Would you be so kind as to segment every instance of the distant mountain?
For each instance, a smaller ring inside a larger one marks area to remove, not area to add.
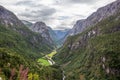
[[[112,15],[117,13],[120,8],[120,3],[119,5],[120,1],[120,0],[116,0],[118,1],[111,3],[113,4],[108,4],[107,6],[100,8],[95,12],[88,17],[87,19],[83,20],[78,20],[71,31],[70,31],[69,35],[75,35],[82,32],[83,31],[89,27],[92,26],[96,25],[97,23]]]
[[[49,41],[48,42],[58,45],[62,45],[65,40],[66,36],[68,33],[70,29],[60,30],[54,30],[50,27],[48,26],[43,22],[37,22],[34,24],[31,23],[27,21],[23,20],[21,21],[30,29],[34,32],[40,33],[42,36],[42,37],[47,38],[45,39]]]
[[[28,21],[25,20],[21,20],[27,27],[34,32],[36,32],[42,34],[45,34],[41,36],[46,37],[47,40],[50,41],[51,43],[54,43],[57,40],[57,37],[56,34],[54,32],[51,27],[47,26],[44,22],[37,22],[34,24]],[[36,26],[36,23],[38,24],[39,23],[41,24]],[[42,28],[39,28],[39,27],[42,27]],[[42,29],[43,31],[41,31]],[[43,23],[43,26],[42,23]],[[38,28],[39,28],[39,29]],[[44,30],[43,30],[44,29]],[[46,36],[45,35],[46,35]]]
[[[49,27],[43,22],[37,22],[31,26],[31,30],[34,32],[40,33],[40,35],[46,39],[49,43],[53,44],[54,43],[52,38],[49,32],[50,28],[51,27]],[[51,28],[51,30],[52,30],[52,29]]]
[[[120,36],[120,0],[118,0],[106,6],[99,9],[85,20],[79,20],[73,28],[71,35],[73,35],[74,36],[69,36],[63,45],[59,50],[58,48],[58,52],[54,58],[54,60],[57,62],[55,63],[62,66],[60,67],[64,70],[65,80],[119,80],[120,78]]]
[[[66,30],[54,30],[54,31],[58,37],[58,41],[59,40],[65,37],[65,36],[69,31],[69,29],[64,29]]]
[[[64,30],[54,30],[55,34],[56,34],[57,38],[56,42],[59,46],[63,44],[66,38],[66,37],[68,34],[70,30],[71,29],[66,29]]]

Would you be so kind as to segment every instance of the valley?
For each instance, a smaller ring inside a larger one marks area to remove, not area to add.
[[[57,54],[56,50],[53,50],[52,52],[48,54],[41,58],[39,58],[37,62],[39,62],[37,63],[44,66],[48,66],[56,64],[55,63],[53,59],[52,59],[55,54]]]
[[[30,22],[26,20],[20,20],[17,15],[10,11],[6,8],[2,6],[0,6],[0,80],[119,80],[120,78],[120,0],[117,0],[105,6],[100,8],[95,12],[90,15],[85,19],[81,19],[79,20],[74,24],[72,29],[61,29],[62,28],[64,28],[62,26],[58,26],[60,29],[59,30],[51,28],[46,22],[42,21]],[[60,15],[59,20],[66,19],[66,23],[57,23],[66,26],[67,21],[68,17],[61,16]],[[35,11],[31,11],[35,14],[38,13]],[[45,12],[46,14],[44,15],[51,15],[53,14],[49,14]],[[42,13],[43,16],[39,16],[46,18]],[[54,9],[53,12],[57,12]],[[37,12],[43,12],[41,11],[37,10],[39,11]],[[49,12],[53,10],[48,10]],[[52,23],[52,20],[51,22],[47,23]],[[74,23],[70,23],[68,24],[72,24]],[[35,17],[37,16],[32,15]]]

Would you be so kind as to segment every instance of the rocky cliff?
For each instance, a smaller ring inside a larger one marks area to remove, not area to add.
[[[35,32],[40,33],[42,37],[43,37],[49,42],[50,42],[52,45],[53,41],[50,35],[49,31],[49,27],[43,22],[36,22],[31,28],[32,31]]]
[[[19,25],[19,27],[24,25],[12,12],[1,6],[0,7],[0,22],[1,24],[6,26],[7,27],[11,27],[9,26],[14,27]]]
[[[88,19],[82,20],[78,20],[71,31],[70,31],[69,35],[75,35],[82,32],[83,31],[89,27],[92,26],[96,25],[97,23],[110,16],[116,14],[119,9],[120,11],[120,0],[118,0],[116,1],[101,8],[100,8],[95,12],[88,17],[86,18]]]

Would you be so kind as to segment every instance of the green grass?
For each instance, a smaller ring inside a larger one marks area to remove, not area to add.
[[[39,60],[38,58],[38,63],[41,65],[46,66],[50,66],[50,64],[46,58],[40,58]]]
[[[46,66],[50,66],[51,64],[47,61],[50,59],[57,53],[56,50],[52,50],[54,51],[44,57],[40,58],[39,58],[37,62],[41,65]]]
[[[56,50],[54,50],[54,51],[47,55],[47,56],[51,58],[56,54],[57,54]]]

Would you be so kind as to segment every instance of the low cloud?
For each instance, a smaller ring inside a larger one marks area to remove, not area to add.
[[[30,21],[46,21],[50,19],[52,15],[56,13],[56,10],[53,8],[45,7],[40,8],[42,9],[35,10],[31,9],[33,10],[29,9],[25,9],[28,10],[22,13],[19,13],[18,16],[21,16],[25,18],[29,18]]]
[[[99,0],[64,0],[69,3],[72,3],[83,4],[81,3],[88,4],[94,3]]]
[[[42,17],[43,16],[51,16],[52,15],[57,11],[53,8],[48,8],[40,10],[36,10],[30,11],[33,13],[37,15]]]
[[[25,20],[33,22],[41,21],[45,22],[48,26],[50,26],[54,29],[61,29],[72,28],[76,21],[82,19],[86,18],[88,16],[95,11],[100,7],[112,2],[112,1],[116,1],[114,0],[0,0],[0,5],[1,5],[5,7],[16,14],[21,20]]]

